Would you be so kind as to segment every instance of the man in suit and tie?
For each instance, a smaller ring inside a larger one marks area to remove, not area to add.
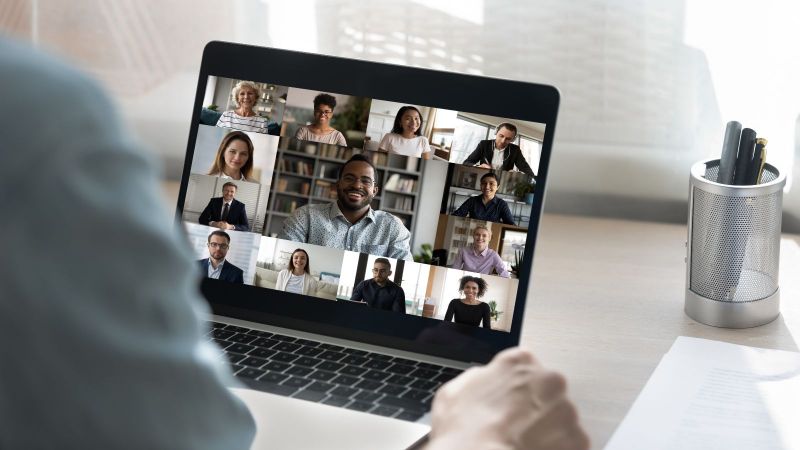
[[[517,138],[517,127],[510,123],[502,123],[497,126],[495,139],[483,140],[479,142],[475,149],[462,164],[472,166],[490,169],[497,171],[508,171],[517,170],[527,174],[535,179],[534,173],[522,154],[520,147],[512,142]]]
[[[211,198],[208,204],[199,217],[199,224],[206,225],[227,230],[250,231],[250,227],[248,221],[245,208],[245,204],[239,201],[234,198],[237,190],[237,185],[232,182],[226,182],[222,188],[222,197]]]
[[[230,236],[226,233],[222,231],[216,230],[209,235],[207,244],[209,253],[209,258],[198,261],[202,270],[206,277],[223,280],[235,283],[243,284],[243,270],[225,260],[225,258],[230,247]]]

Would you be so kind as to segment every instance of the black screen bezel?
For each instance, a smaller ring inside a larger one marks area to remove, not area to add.
[[[345,94],[528,121],[546,124],[537,176],[537,185],[520,273],[530,274],[537,234],[544,202],[544,195],[560,97],[559,92],[552,86],[379,63],[223,42],[213,41],[206,45],[199,74],[185,161],[178,198],[176,221],[180,225],[199,125],[199,118],[208,76],[250,80],[292,87]],[[216,314],[283,327],[468,362],[486,362],[498,351],[518,344],[529,284],[533,278],[520,276],[510,332],[487,330],[413,316],[400,316],[349,304],[251,286],[204,278],[201,289]]]

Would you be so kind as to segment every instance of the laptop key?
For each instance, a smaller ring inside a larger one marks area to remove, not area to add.
[[[407,385],[414,380],[413,378],[401,375],[393,375],[386,380],[387,383],[390,383],[398,385],[405,386]]]
[[[364,412],[366,412],[373,408],[375,405],[371,403],[362,402],[358,401],[354,401],[347,405],[346,404],[346,408],[349,409]]]
[[[384,385],[383,383],[375,381],[367,380],[362,380],[353,387],[355,387],[363,389],[367,391],[374,391],[378,389]]]
[[[292,375],[303,377],[314,371],[315,370],[310,368],[299,366],[292,366],[291,368],[285,371],[285,373]]]
[[[289,352],[293,352],[301,347],[299,344],[292,343],[286,342],[281,342],[271,348],[281,351]]]
[[[397,419],[408,421],[413,421],[411,422],[418,420],[423,414],[422,412],[412,411],[404,411],[394,417]]]
[[[243,354],[245,354],[254,349],[255,347],[245,344],[240,344],[236,343],[226,348],[226,351],[231,352]]]
[[[344,406],[350,402],[350,399],[336,396],[331,396],[321,402],[323,403],[323,404],[335,406],[339,407]]]
[[[255,379],[265,374],[265,371],[257,369],[251,367],[247,367],[235,373],[237,377],[238,377]]]
[[[411,400],[423,402],[425,399],[431,395],[431,393],[426,391],[422,391],[413,389],[410,389],[409,391],[399,397]]]
[[[359,366],[363,364],[368,361],[369,361],[369,359],[364,357],[353,355],[349,355],[339,361],[342,363]]]
[[[306,389],[314,391],[322,392],[326,392],[335,387],[335,385],[329,383],[318,381],[316,381],[306,387]]]
[[[293,395],[293,398],[298,398],[304,400],[315,402],[319,402],[325,398],[327,394],[323,392],[316,391],[305,389]]]
[[[306,377],[316,380],[324,381],[328,381],[330,380],[336,376],[336,374],[332,372],[318,370],[310,374]]]
[[[226,339],[234,335],[235,333],[236,332],[220,329],[213,329],[210,334],[213,338],[222,339]]]
[[[418,379],[409,385],[413,388],[429,391],[433,390],[439,384],[437,382]]]
[[[273,339],[263,338],[258,338],[250,343],[252,344],[252,345],[264,348],[270,348],[274,346],[276,344],[281,342]]]
[[[301,388],[299,387],[305,387],[305,386],[312,382],[312,380],[296,377],[290,377],[281,384],[288,386]]]
[[[443,384],[453,379],[456,375],[444,373],[442,373],[435,377],[434,377],[432,381],[434,381],[439,382]]]
[[[415,370],[413,366],[402,364],[395,364],[385,369],[388,372],[398,374],[406,375]]]
[[[257,380],[267,383],[274,383],[276,384],[281,382],[288,378],[288,375],[278,373],[269,371]]]
[[[270,361],[269,363],[264,366],[263,367],[263,368],[278,372],[281,372],[289,368],[291,366],[288,364],[276,361]]]
[[[362,391],[356,395],[355,395],[354,399],[367,402],[374,402],[383,396],[383,394],[376,392]]]
[[[268,362],[268,360],[261,358],[250,356],[238,361],[239,364],[247,366],[256,367],[256,368],[261,367]]]
[[[277,353],[277,351],[275,350],[260,348],[256,348],[248,353],[248,356],[255,356],[261,358],[268,358],[273,355]]]
[[[413,377],[428,380],[432,379],[440,374],[439,372],[432,370],[419,368],[408,375]]]
[[[317,369],[330,371],[334,372],[337,371],[343,367],[345,366],[342,364],[330,361],[325,361],[317,366],[316,367]]]
[[[385,361],[377,360],[369,360],[369,361],[363,364],[363,366],[368,368],[370,369],[381,370],[385,369],[390,366],[391,366],[391,363]]]
[[[417,362],[417,367],[425,369],[439,371],[444,367],[442,366],[423,362]]]
[[[387,385],[383,387],[377,392],[383,393],[389,395],[399,396],[405,392],[407,388],[401,386],[393,385]]]
[[[286,342],[293,342],[297,340],[297,338],[289,336],[277,334],[273,334],[272,339],[273,339]]]
[[[294,341],[296,343],[305,346],[315,347],[321,344],[319,343],[321,342],[305,339],[296,339],[298,340]]]
[[[387,417],[391,417],[395,415],[400,410],[397,408],[386,406],[379,406],[378,406],[370,412],[373,414],[379,415]]]
[[[361,379],[356,377],[345,375],[340,375],[330,381],[332,382],[341,385],[343,385],[350,386],[356,383]]]
[[[355,394],[359,392],[359,389],[350,388],[342,386],[340,386],[330,391],[330,394],[343,397],[350,397]]]
[[[294,351],[294,353],[299,355],[306,356],[316,356],[325,351],[323,349],[311,347],[307,347],[303,346]]]
[[[463,371],[464,370],[448,367],[444,367],[442,370],[443,373],[451,374],[456,376],[462,373]]]
[[[364,379],[375,381],[380,381],[385,379],[391,375],[389,373],[376,370],[371,370],[361,375]]]
[[[248,344],[257,339],[257,337],[252,335],[238,333],[226,339],[230,341],[237,343]]]
[[[339,372],[346,375],[354,376],[358,376],[362,374],[368,370],[366,368],[351,366],[344,366]]]
[[[322,362],[322,360],[314,358],[308,357],[301,357],[294,361],[294,365],[298,365],[308,367],[313,367]]]
[[[274,361],[284,362],[287,363],[299,358],[299,355],[283,352],[277,352],[270,358]]]
[[[319,355],[319,358],[331,361],[337,361],[347,356],[343,353],[332,351],[326,351]]]

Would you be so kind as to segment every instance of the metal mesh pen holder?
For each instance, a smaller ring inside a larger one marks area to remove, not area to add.
[[[736,186],[716,183],[720,159],[712,159],[695,163],[691,169],[689,203],[687,253],[687,266],[685,312],[696,321],[717,327],[744,328],[759,326],[773,321],[779,315],[779,257],[782,202],[782,192],[786,177],[770,164],[766,163],[760,185]]]

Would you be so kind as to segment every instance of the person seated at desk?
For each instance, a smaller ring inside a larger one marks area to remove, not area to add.
[[[461,248],[455,258],[452,268],[459,269],[484,274],[490,274],[494,269],[500,277],[510,278],[510,274],[506,268],[504,262],[496,252],[488,247],[492,235],[490,230],[486,227],[482,226],[476,226],[473,232],[473,245]]]
[[[225,260],[227,254],[230,247],[230,237],[227,233],[218,230],[212,232],[208,237],[207,245],[209,252],[209,258],[199,260],[198,262],[206,277],[210,278],[223,280],[235,283],[243,284],[243,270]]]
[[[453,299],[449,304],[443,321],[448,322],[454,319],[456,323],[474,326],[480,326],[482,321],[484,329],[491,329],[491,310],[488,304],[477,299],[484,296],[488,288],[487,282],[481,278],[470,276],[464,276],[460,280],[459,292],[463,294],[464,298]]]
[[[490,169],[497,171],[511,171],[515,169],[523,172],[534,178],[534,173],[522,154],[520,147],[512,143],[515,139],[517,135],[517,127],[510,123],[502,123],[497,126],[496,136],[494,140],[483,140],[479,142],[475,149],[467,158],[463,163],[464,165],[475,166]]]
[[[329,125],[333,117],[333,111],[337,103],[335,97],[329,94],[321,93],[314,98],[314,120],[312,124],[299,127],[294,136],[296,139],[343,146],[347,146],[346,140],[343,134]]]
[[[226,230],[251,231],[247,217],[245,204],[239,201],[234,198],[237,190],[237,185],[232,182],[226,182],[222,188],[222,197],[216,197],[211,199],[206,207],[201,214],[198,220],[200,224],[214,227]]]
[[[395,312],[402,314],[406,313],[404,289],[388,278],[392,274],[390,261],[385,258],[377,258],[374,262],[372,272],[374,278],[365,280],[358,284],[354,289],[351,297],[351,301],[358,301],[367,303],[370,307]]]
[[[387,212],[373,210],[370,205],[378,190],[374,166],[363,154],[354,154],[342,167],[336,184],[337,198],[336,202],[307,205],[297,208],[285,222],[277,238],[300,242],[397,259],[412,260],[410,248],[410,233],[400,219]]]
[[[318,287],[317,280],[311,275],[310,268],[310,259],[307,252],[302,249],[295,249],[289,258],[288,268],[281,270],[278,274],[276,284],[276,289],[288,292],[309,295],[316,292]]]
[[[426,137],[422,135],[422,124],[421,113],[416,107],[410,106],[403,106],[399,110],[395,118],[391,132],[384,135],[379,144],[379,150],[391,153],[407,156],[421,157],[424,159],[430,159],[432,154],[432,150]]]
[[[470,197],[451,214],[452,216],[468,217],[476,219],[515,225],[509,206],[503,199],[495,196],[498,188],[498,179],[495,173],[490,172],[483,175],[480,180],[482,195]]]
[[[213,165],[209,170],[208,175],[241,181],[257,182],[259,181],[252,178],[254,146],[249,136],[243,132],[239,131],[233,131],[224,136],[217,151]]]

